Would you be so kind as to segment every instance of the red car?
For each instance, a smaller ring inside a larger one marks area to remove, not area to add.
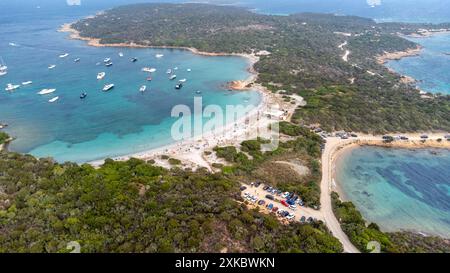
[[[287,201],[282,200],[281,203],[283,205],[286,207],[290,207],[289,206],[286,202]]]
[[[278,211],[278,207],[274,207],[272,210],[272,212],[277,212]]]

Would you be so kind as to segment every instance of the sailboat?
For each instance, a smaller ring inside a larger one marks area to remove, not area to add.
[[[0,57],[1,62],[0,67],[0,76],[6,75],[7,74],[7,70],[8,68],[4,63],[3,59]]]
[[[145,85],[141,86],[141,87],[139,91],[141,92],[145,92],[147,88],[146,85]]]

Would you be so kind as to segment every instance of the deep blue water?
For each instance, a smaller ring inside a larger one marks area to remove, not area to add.
[[[383,230],[394,231],[403,229],[439,235],[450,238],[450,150],[429,149],[425,150],[390,149],[374,147],[361,147],[346,152],[339,160],[337,166],[337,181],[344,193],[346,199],[353,201],[357,207],[368,221],[376,222]]]
[[[421,44],[424,48],[420,55],[401,59],[401,60],[388,62],[388,66],[401,74],[410,76],[418,80],[417,86],[422,90],[435,93],[450,94],[450,34],[437,34],[432,36],[424,38],[407,38],[417,43]]]
[[[257,92],[230,92],[224,89],[225,82],[248,78],[248,60],[238,57],[208,57],[195,55],[187,51],[175,50],[107,48],[98,48],[87,46],[85,42],[67,39],[67,33],[60,33],[56,31],[60,25],[94,13],[98,7],[68,7],[64,5],[57,7],[45,5],[46,1],[30,1],[29,6],[18,7],[14,4],[6,7],[3,1],[0,10],[0,55],[9,67],[7,75],[0,78],[0,122],[8,122],[7,132],[17,138],[10,146],[10,150],[32,154],[39,157],[51,156],[60,161],[68,160],[81,162],[133,153],[155,148],[173,142],[170,133],[171,125],[175,121],[170,115],[173,105],[183,104],[191,107],[197,90],[201,91],[204,105],[217,104],[224,108],[227,105],[257,105],[261,99]],[[187,77],[188,81],[182,90],[174,90],[176,81],[169,81],[166,69],[179,67],[176,73],[179,79]],[[19,84],[26,81],[33,81],[32,85],[24,86],[12,93],[3,91],[7,83]],[[156,67],[152,82],[146,82],[147,75],[140,69],[145,66]],[[43,88],[54,88],[58,90],[53,94],[42,96],[35,94]],[[114,65],[108,68],[102,65],[95,65],[107,57],[112,57]],[[100,91],[105,83],[114,83],[116,88],[107,93]],[[98,82],[95,75],[104,70],[107,74],[104,80]],[[138,90],[144,83],[150,89],[142,94]],[[79,100],[79,94],[84,91],[89,94],[85,100]],[[59,96],[60,100],[52,104],[47,101],[54,96]],[[71,54],[63,59],[57,56],[66,52]],[[136,57],[140,60],[135,63],[128,61],[132,57]],[[164,58],[158,59],[154,56],[159,53],[164,54]],[[55,64],[56,68],[50,71],[47,67],[51,64]],[[124,53],[123,59],[117,55],[120,51]],[[75,57],[82,60],[78,63],[74,62]],[[18,46],[10,46],[11,41]],[[41,9],[35,8],[38,2]]]

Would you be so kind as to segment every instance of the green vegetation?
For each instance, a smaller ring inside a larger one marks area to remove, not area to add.
[[[180,160],[173,158],[169,158],[168,160],[169,164],[174,165],[181,165],[182,162]]]
[[[381,250],[384,252],[397,252],[394,248],[389,236],[379,230],[378,226],[375,224],[371,224],[367,226],[365,221],[360,213],[351,202],[340,202],[338,193],[332,192],[332,200],[333,210],[337,218],[340,222],[343,230],[348,236],[352,243],[362,252],[369,252],[366,245],[371,241],[375,241],[381,243]]]
[[[402,232],[388,233],[380,231],[379,227],[374,223],[367,225],[360,212],[355,207],[353,203],[340,201],[338,193],[332,192],[332,199],[333,211],[340,222],[343,230],[348,236],[353,244],[362,252],[370,252],[366,245],[371,241],[375,241],[381,243],[381,252],[404,253],[450,253],[450,243],[448,240],[433,236],[427,237],[409,232]]]
[[[10,138],[9,135],[3,132],[0,132],[0,145],[3,144]]]
[[[286,90],[286,95],[297,94],[305,98],[307,106],[298,109],[293,120],[300,125],[320,124],[327,131],[340,130],[381,133],[396,131],[412,131],[437,129],[450,131],[450,103],[449,96],[437,96],[431,99],[423,99],[413,86],[400,82],[400,76],[392,73],[384,66],[377,63],[376,57],[386,52],[401,51],[418,46],[414,43],[396,35],[396,33],[410,34],[416,32],[420,28],[447,27],[418,24],[377,23],[372,20],[353,16],[338,16],[306,13],[287,16],[276,16],[256,14],[237,7],[196,4],[139,4],[116,8],[94,18],[84,19],[73,25],[84,37],[100,38],[101,43],[133,43],[149,46],[193,47],[206,52],[249,53],[265,50],[272,54],[260,57],[260,61],[255,65],[255,69],[259,74],[258,81],[271,91]],[[338,46],[348,41],[346,48],[351,51],[349,62],[342,60],[343,51]],[[344,32],[351,34],[351,37],[343,35]]]
[[[86,164],[81,166],[72,163],[58,164],[49,159],[38,160],[30,156],[11,153],[0,153],[0,252],[66,252],[66,244],[71,241],[79,241],[82,252],[218,252],[224,250],[230,252],[342,252],[342,246],[327,230],[323,224],[303,225],[299,223],[284,226],[274,216],[261,214],[255,210],[249,210],[240,202],[239,183],[219,174],[213,174],[200,170],[194,173],[177,169],[171,171],[134,159],[124,162],[107,161],[98,170]]]
[[[321,154],[320,151],[321,138],[307,129],[291,123],[281,122],[279,125],[281,133],[296,137],[295,139],[280,143],[278,148],[273,151],[261,152],[261,145],[267,142],[262,139],[249,140],[241,143],[240,151],[235,146],[221,147],[216,147],[214,150],[219,158],[222,158],[233,165],[221,168],[225,174],[232,179],[249,183],[256,181],[261,181],[285,191],[295,192],[300,195],[306,206],[316,207],[320,207],[320,185],[321,173],[319,159]],[[307,168],[310,171],[302,176],[285,163],[297,164]]]

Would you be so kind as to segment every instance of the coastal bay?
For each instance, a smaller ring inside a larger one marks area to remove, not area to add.
[[[335,148],[333,168],[334,175],[332,188],[346,201],[352,201],[368,222],[376,222],[382,230],[387,232],[410,231],[421,234],[442,236],[447,239],[450,235],[450,227],[448,223],[448,206],[450,202],[448,191],[449,183],[447,172],[450,165],[450,145],[447,140],[437,141],[438,137],[442,139],[441,134],[431,134],[429,140],[423,143],[418,135],[407,135],[411,140],[388,143],[383,142],[380,137],[376,138],[362,136],[360,140],[343,141]]]

